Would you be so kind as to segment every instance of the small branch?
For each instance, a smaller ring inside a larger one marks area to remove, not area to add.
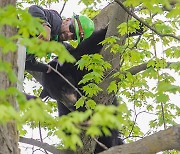
[[[66,1],[65,1],[61,10],[59,14],[60,14],[60,17],[65,7],[66,3]]]
[[[143,63],[145,64],[142,64],[132,67],[129,69],[123,72],[120,73],[125,75],[128,71],[129,72],[133,75],[137,74],[138,73],[147,69],[148,67],[147,68],[147,63]],[[107,78],[107,76],[109,76],[113,74],[114,73],[119,72],[120,71],[116,69],[112,69],[114,70],[110,71],[110,73],[107,73],[109,74],[105,77]],[[167,62],[167,67],[165,68],[168,68],[171,64],[175,64],[177,62]],[[118,79],[117,79],[118,81],[120,80]]]
[[[143,139],[145,137],[141,136],[136,136],[132,135],[134,136],[129,136],[123,139],[126,140],[128,138],[138,138]]]
[[[130,72],[133,76],[134,75],[138,73],[147,69],[148,67],[147,68],[147,63],[143,63],[145,64],[141,64],[137,66],[135,66],[127,70],[126,72]],[[168,68],[171,64],[175,64],[177,62],[167,62],[167,67],[164,68]],[[124,71],[123,74],[125,73]]]
[[[133,47],[130,49],[137,48],[138,43],[140,42],[141,38],[142,35],[140,35],[137,40]]]
[[[129,137],[124,138],[125,141],[126,139],[132,137],[137,137],[142,138],[144,137],[136,136],[131,136],[132,133],[137,120],[139,114],[144,113],[155,115],[153,114],[155,113],[151,113],[146,111],[142,111],[140,112],[135,115],[135,119],[131,130],[128,136]]]
[[[132,133],[136,123],[137,117],[138,115],[136,113],[136,107],[134,101],[133,101],[134,107],[135,116],[131,130],[128,136],[128,137],[131,136]],[[135,96],[136,90],[135,92],[135,88],[133,88],[133,92],[134,96],[133,100],[135,100],[136,100]]]
[[[176,36],[175,36],[172,34],[162,34],[158,32],[158,31],[153,28],[148,24],[144,21],[140,19],[137,15],[132,12],[129,11],[123,4],[120,0],[115,0],[115,2],[117,2],[128,14],[132,16],[141,23],[147,27],[161,37],[171,37],[178,40],[179,42],[180,40],[180,38]]]
[[[143,63],[145,64],[141,64],[137,66],[135,66],[126,71],[126,72],[130,72],[133,76],[134,75],[138,73],[147,69],[147,63]]]
[[[165,115],[164,110],[164,106],[162,102],[161,103],[162,115],[163,122],[164,128],[165,130],[167,128],[166,125]]]
[[[83,96],[79,90],[77,89],[79,88],[77,88],[70,82],[59,72],[55,69],[49,65],[50,68],[56,73],[64,80],[76,91],[77,91],[80,96],[82,97]]]
[[[109,149],[104,145],[104,144],[100,142],[96,139],[94,137],[95,142],[101,147],[105,150]]]
[[[42,133],[41,130],[41,126],[40,121],[38,125],[40,137],[40,141],[43,143]],[[49,153],[45,150],[43,151],[47,154]]]

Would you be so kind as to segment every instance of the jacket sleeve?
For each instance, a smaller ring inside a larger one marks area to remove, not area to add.
[[[47,19],[44,9],[42,7],[35,5],[33,5],[29,7],[28,12],[34,17],[38,17],[44,21],[44,23],[47,23],[50,27],[50,24],[48,22],[48,17]]]

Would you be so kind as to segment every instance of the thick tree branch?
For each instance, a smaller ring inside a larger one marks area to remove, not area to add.
[[[43,149],[48,151],[54,154],[67,154],[67,152],[70,154],[74,153],[73,152],[68,150],[60,150],[51,145],[50,145],[46,143],[41,142],[34,139],[22,137],[20,137],[19,142],[31,145],[36,146]]]
[[[180,40],[180,38],[176,36],[175,36],[172,34],[162,34],[160,33],[151,26],[144,21],[140,19],[137,15],[130,11],[125,7],[121,1],[122,0],[115,0],[115,2],[117,2],[128,14],[132,16],[141,23],[147,27],[161,37],[171,37],[178,40],[179,42]]]
[[[19,142],[28,144],[39,147],[50,152],[54,154],[60,154],[60,150],[56,149],[55,147],[50,145],[46,143],[41,142],[31,138],[20,137]]]
[[[123,154],[133,154],[131,153],[138,154],[153,154],[161,151],[170,150],[180,150],[180,125],[179,125],[169,128],[170,129],[160,131],[154,134],[132,143],[126,144],[119,146],[114,147],[101,153],[102,154],[116,154],[114,153]]]

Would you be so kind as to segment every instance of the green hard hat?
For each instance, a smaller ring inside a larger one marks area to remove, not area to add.
[[[75,15],[73,16],[74,20],[74,23],[75,31],[78,43],[79,43],[83,40],[89,38],[93,32],[95,28],[94,27],[94,23],[89,17],[82,15]],[[82,27],[83,35],[83,37],[81,37],[81,28],[79,27]],[[80,25],[77,23],[80,22]]]

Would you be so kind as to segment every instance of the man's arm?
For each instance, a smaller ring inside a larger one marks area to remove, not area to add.
[[[47,24],[48,25],[51,27],[51,26],[48,22],[48,20],[46,16],[43,8],[39,6],[35,5],[33,5],[29,7],[28,11],[33,17],[37,17],[43,20],[45,24],[46,22]]]
[[[42,40],[49,41],[51,38],[51,27],[50,23],[49,23],[44,10],[42,7],[35,5],[33,5],[29,7],[28,11],[33,17],[37,17],[41,19],[42,19],[43,23],[42,21],[42,24],[46,31],[46,36],[44,36],[41,34],[37,37]]]

